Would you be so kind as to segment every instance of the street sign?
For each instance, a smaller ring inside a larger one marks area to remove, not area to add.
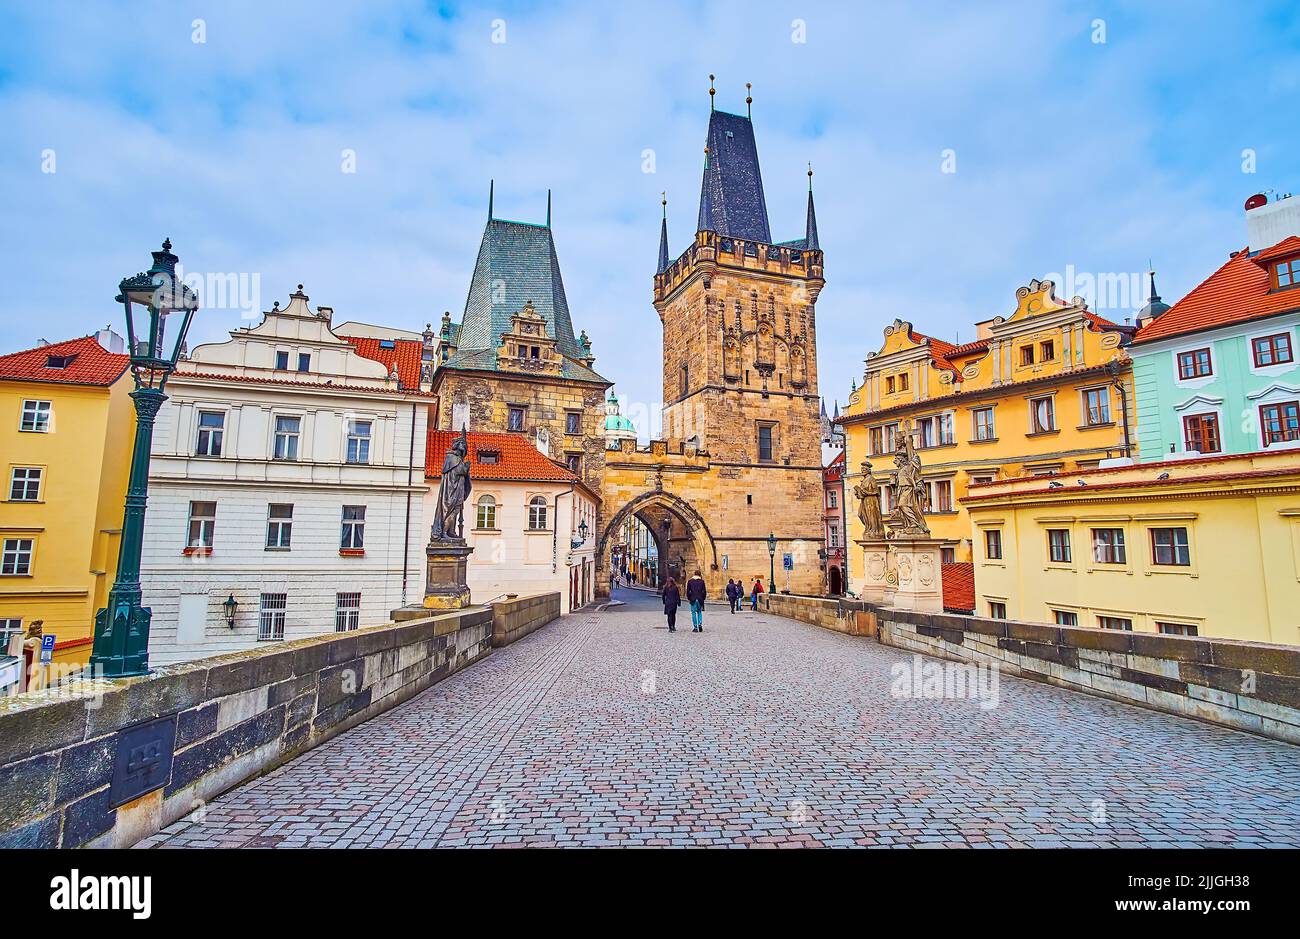
[[[55,634],[43,634],[41,641],[40,663],[47,664],[51,662],[56,640]]]
[[[790,553],[783,553],[783,569],[787,571],[792,571],[794,566],[793,555]]]

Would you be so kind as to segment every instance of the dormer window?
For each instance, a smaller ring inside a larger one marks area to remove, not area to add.
[[[395,341],[388,339],[381,339],[379,342],[379,348],[381,349],[392,350],[396,348]]]
[[[1300,258],[1278,262],[1274,267],[1275,283],[1278,288],[1285,288],[1300,285]]]
[[[500,452],[493,450],[479,450],[476,454],[476,462],[482,465],[495,465],[500,463]]]
[[[76,354],[61,355],[55,354],[48,354],[45,367],[53,369],[67,369],[76,359]]]

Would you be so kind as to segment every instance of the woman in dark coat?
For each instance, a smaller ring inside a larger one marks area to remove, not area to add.
[[[676,611],[680,605],[681,599],[680,591],[673,578],[669,577],[664,586],[662,593],[665,614],[667,618],[668,628],[670,632],[676,631],[675,626]]]

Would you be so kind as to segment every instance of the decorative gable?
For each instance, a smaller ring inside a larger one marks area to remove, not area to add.
[[[498,368],[504,371],[516,371],[546,375],[561,375],[563,367],[563,357],[556,347],[556,340],[547,335],[546,320],[536,309],[531,300],[525,303],[522,309],[511,317],[511,329],[501,334],[501,343],[497,350]]]

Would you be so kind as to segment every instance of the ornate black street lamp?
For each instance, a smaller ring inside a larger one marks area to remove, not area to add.
[[[774,560],[777,544],[777,540],[774,533],[770,533],[767,542],[769,552],[770,564],[769,584],[768,586],[769,594],[775,590]]]
[[[1131,439],[1128,412],[1128,394],[1126,385],[1123,378],[1125,371],[1123,364],[1120,359],[1116,358],[1106,363],[1106,371],[1119,395],[1121,407],[1125,458],[1131,458]]]
[[[152,611],[141,606],[140,569],[152,435],[157,414],[165,398],[164,386],[184,348],[185,337],[198,304],[196,295],[176,278],[177,255],[172,254],[170,240],[164,240],[161,250],[152,252],[153,264],[149,270],[121,280],[116,300],[125,306],[128,350],[135,388],[130,394],[135,406],[137,420],[116,577],[105,608],[96,614],[91,671],[105,677],[137,676],[148,672],[148,640]]]
[[[224,610],[226,622],[229,628],[233,629],[235,625],[238,603],[231,593],[222,605]]]

